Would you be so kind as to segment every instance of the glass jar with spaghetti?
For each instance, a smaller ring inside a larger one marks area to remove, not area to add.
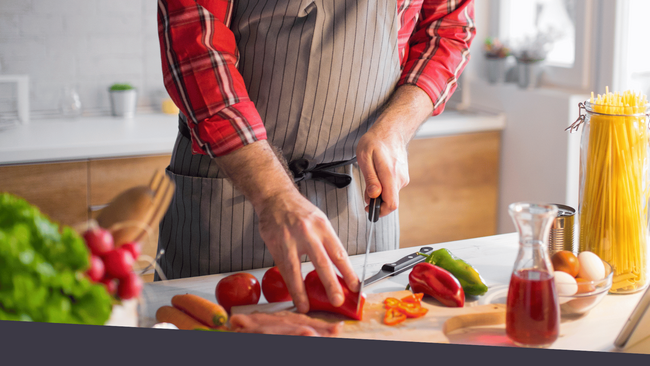
[[[583,123],[583,130],[581,140],[579,222],[579,251],[591,251],[612,265],[614,271],[613,284],[609,293],[630,293],[640,291],[648,285],[648,202],[650,190],[649,162],[650,134],[648,123],[648,104],[646,95],[629,91],[622,94],[608,92],[601,95],[579,104],[581,112],[578,120],[568,128],[575,131]]]

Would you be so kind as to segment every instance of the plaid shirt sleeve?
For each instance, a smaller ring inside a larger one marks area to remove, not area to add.
[[[192,138],[192,153],[208,155],[214,157],[225,155],[255,141],[266,139],[266,131],[258,112],[249,98],[243,79],[236,67],[238,56],[235,38],[229,27],[232,11],[232,0],[158,0],[158,26],[164,83],[169,95],[184,115],[188,117],[188,123]]]
[[[430,97],[434,105],[434,116],[443,112],[445,103],[457,87],[457,79],[469,61],[469,49],[476,32],[474,24],[474,8],[473,0],[463,0],[459,1],[449,0],[404,0],[404,3],[411,2],[410,6],[403,5],[400,16],[403,25],[398,39],[403,48],[402,73],[398,85],[413,84],[424,90]],[[422,3],[421,7],[417,6],[417,2]]]

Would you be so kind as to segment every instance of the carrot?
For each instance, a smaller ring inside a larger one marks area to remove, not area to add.
[[[217,304],[196,295],[190,294],[185,294],[183,295],[177,295],[172,298],[172,305],[211,327],[218,327],[224,325],[228,319],[228,315],[224,308]]]
[[[178,309],[171,306],[161,306],[156,313],[156,318],[158,322],[165,322],[173,324],[180,329],[185,330],[194,330],[198,329],[205,330],[209,329],[206,325],[186,314],[182,311]]]

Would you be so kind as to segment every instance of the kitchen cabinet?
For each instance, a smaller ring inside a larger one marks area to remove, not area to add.
[[[400,247],[424,246],[430,244],[492,235],[496,234],[500,143],[501,139],[500,130],[429,138],[415,139],[408,145],[410,184],[401,190],[399,211],[400,219]]]
[[[140,185],[148,185],[156,169],[164,170],[169,163],[171,155],[150,156],[98,159],[88,159],[83,161],[71,162],[0,166],[0,191],[7,192],[20,196],[39,208],[53,220],[62,224],[72,226],[97,216],[99,210],[124,190]],[[155,258],[158,238],[158,229],[156,225],[149,240],[143,244],[142,253]]]
[[[73,225],[87,220],[89,216],[87,201],[88,191],[88,162],[83,160],[78,162],[67,162],[44,164],[32,164],[0,166],[0,192],[8,192],[21,197],[40,208],[42,212],[57,222],[67,225]]]

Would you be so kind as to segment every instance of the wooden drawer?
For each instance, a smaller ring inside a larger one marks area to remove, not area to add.
[[[148,185],[156,169],[164,170],[169,164],[171,157],[170,155],[163,155],[159,156],[135,157],[122,158],[104,159],[91,160],[89,163],[89,175],[90,189],[89,204],[92,206],[107,204],[121,192],[135,186],[144,185]]]
[[[8,192],[21,197],[37,207],[54,221],[62,224],[71,226],[88,220],[88,208],[87,204],[88,186],[87,161],[79,162],[38,164],[7,166],[0,166],[0,192]]]
[[[410,247],[471,238],[496,234],[500,141],[500,132],[483,132],[478,133],[413,140],[408,147],[410,183],[400,193],[400,247]]]

